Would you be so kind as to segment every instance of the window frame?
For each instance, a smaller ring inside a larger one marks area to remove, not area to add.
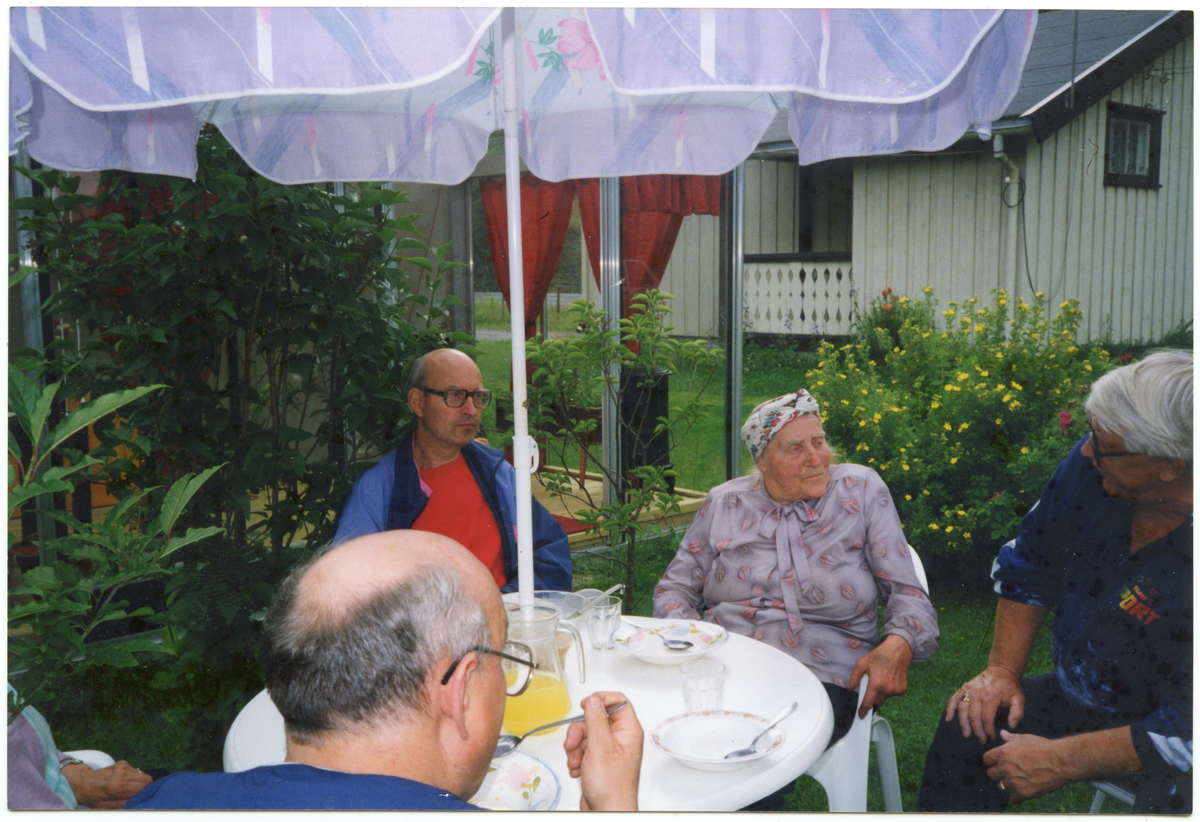
[[[1109,101],[1107,108],[1107,116],[1105,130],[1104,185],[1136,188],[1157,189],[1162,187],[1160,180],[1162,136],[1162,119],[1165,111]],[[1149,126],[1147,173],[1143,175],[1119,173],[1110,170],[1110,146],[1114,121],[1119,121],[1145,124]]]

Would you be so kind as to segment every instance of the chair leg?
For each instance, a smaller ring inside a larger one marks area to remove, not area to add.
[[[875,713],[872,721],[871,738],[874,748],[883,796],[885,810],[890,813],[903,812],[893,734],[887,720]]]
[[[867,811],[867,771],[865,767],[854,767],[845,762],[831,762],[834,767],[808,773],[818,781],[826,791],[830,812],[839,813],[861,813]]]
[[[1088,813],[1094,814],[1098,814],[1104,802],[1105,796],[1104,792],[1097,789]]]

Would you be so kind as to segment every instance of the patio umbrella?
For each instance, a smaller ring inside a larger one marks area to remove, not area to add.
[[[777,113],[784,112],[802,164],[835,157],[945,148],[971,127],[984,134],[1015,93],[1037,16],[1033,11],[786,9],[333,8],[17,7],[10,10],[10,154],[22,140],[32,158],[68,172],[110,168],[192,177],[196,168],[194,144],[202,123],[212,122],[255,170],[278,182],[381,181],[457,184],[469,176],[485,153],[491,132],[504,130],[508,186],[520,599],[532,603],[529,480],[533,453],[524,406],[524,310],[518,176],[521,162],[543,180],[658,174],[724,174],[753,152]]]

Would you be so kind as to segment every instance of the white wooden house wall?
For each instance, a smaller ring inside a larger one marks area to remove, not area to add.
[[[1085,313],[1080,338],[1157,339],[1193,315],[1194,270],[1193,139],[1193,38],[1189,37],[1041,144],[1026,137],[1023,152],[1011,154],[1025,180],[1024,214],[1001,201],[1004,167],[984,140],[959,152],[923,156],[862,158],[854,163],[852,253],[843,264],[820,264],[841,272],[853,284],[860,307],[888,286],[915,299],[930,285],[941,303],[978,297],[986,301],[997,287],[1032,302],[1034,292],[1044,292],[1052,314],[1066,298],[1079,298]],[[687,217],[661,287],[676,296],[674,323],[679,334],[706,337],[717,332],[717,217]],[[1164,110],[1159,190],[1103,185],[1108,101]],[[751,159],[746,168],[745,253],[788,252],[795,234],[794,178],[786,163]],[[799,315],[802,273],[808,282],[814,264],[746,266],[746,331],[810,334],[811,324],[785,323],[787,310]],[[845,287],[839,300],[821,295],[825,307],[850,301]],[[822,333],[838,333],[844,321],[822,327]],[[1015,205],[1018,191],[1010,186],[1003,194]]]
[[[870,296],[888,286],[915,297],[929,284],[942,302],[976,296],[987,298],[992,288],[1004,288],[1031,301],[1034,290],[1046,293],[1051,312],[1065,299],[1078,297],[1085,312],[1081,337],[1143,339],[1158,338],[1192,315],[1193,301],[1193,40],[1189,37],[1157,61],[1149,74],[1137,75],[1041,144],[1029,140],[1023,157],[1013,157],[1026,181],[1023,231],[1019,209],[1004,207],[1000,197],[1003,168],[981,141],[980,153],[899,159],[871,158],[857,162],[854,186],[855,231],[853,257],[858,282]],[[1164,109],[1159,190],[1103,185],[1107,101]],[[1033,289],[1028,285],[1025,261],[1027,247]],[[1014,202],[1018,193],[1010,188],[1006,195]],[[1166,83],[1148,77],[1169,77]]]
[[[1036,274],[1050,274],[1056,298],[1078,297],[1084,304],[1087,336],[1138,339],[1158,338],[1193,314],[1194,241],[1193,169],[1193,38],[1188,38],[1155,62],[1151,71],[1130,79],[1088,112],[1029,153],[1026,164],[1030,202],[1026,217],[1030,241],[1030,266]],[[1164,110],[1159,190],[1103,186],[1103,171],[1107,101]]]

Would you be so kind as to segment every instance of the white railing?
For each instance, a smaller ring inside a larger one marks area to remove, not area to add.
[[[744,269],[744,286],[745,330],[751,333],[762,333],[819,336],[846,335],[850,333],[855,303],[855,284],[851,262],[847,260],[823,262],[798,261],[747,263]]]

